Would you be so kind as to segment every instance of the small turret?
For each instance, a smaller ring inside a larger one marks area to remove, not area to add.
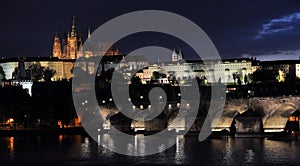
[[[183,59],[183,56],[181,48],[180,47],[179,52],[177,57],[178,61]]]
[[[173,62],[178,61],[178,56],[174,47],[172,54],[172,60]]]
[[[88,28],[88,34],[87,37],[89,41],[91,36],[90,29],[91,28]]]

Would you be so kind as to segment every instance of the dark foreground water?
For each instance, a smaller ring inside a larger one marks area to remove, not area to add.
[[[11,137],[4,137],[0,138],[0,165],[8,164],[49,165],[139,165],[154,165],[158,164],[163,165],[284,165],[300,165],[300,142],[295,141],[291,142],[285,142],[273,141],[257,138],[242,138],[214,139],[203,142],[199,142],[197,137],[188,137],[178,136],[176,145],[165,151],[154,155],[139,157],[135,157],[117,154],[110,151],[104,148],[95,141],[85,136],[77,135],[62,135],[58,136],[33,136]],[[134,147],[128,147],[128,153],[133,153],[136,151],[143,152],[144,147],[142,142],[137,145],[131,145]],[[107,146],[113,146],[114,142],[109,140],[109,135],[101,135],[100,141],[104,141]]]

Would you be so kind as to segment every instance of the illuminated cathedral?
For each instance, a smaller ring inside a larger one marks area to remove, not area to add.
[[[120,55],[119,50],[114,47],[115,46],[109,47],[105,47],[110,45],[110,43],[92,43],[93,45],[92,46],[93,50],[89,50],[85,49],[84,51],[81,51],[82,45],[82,39],[78,32],[77,33],[75,22],[75,17],[73,16],[71,32],[68,32],[66,37],[62,39],[62,43],[60,40],[57,33],[56,34],[54,38],[52,54],[52,57],[56,57],[60,59],[75,59],[79,57],[84,57],[88,58],[92,56],[105,55]],[[87,41],[90,42],[90,38],[91,34],[90,35],[90,30],[88,29]],[[109,48],[107,49],[102,49],[104,48]],[[103,50],[104,51],[99,51],[99,50]]]
[[[62,43],[61,43],[57,33],[54,39],[52,57],[57,57],[60,59],[75,59],[78,57],[79,51],[82,45],[82,41],[80,36],[79,35],[76,30],[75,21],[75,17],[73,17],[71,34],[68,31],[67,37],[62,40]]]

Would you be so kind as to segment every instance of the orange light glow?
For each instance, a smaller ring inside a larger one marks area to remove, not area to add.
[[[10,153],[13,153],[14,151],[14,137],[9,137],[9,149]]]
[[[6,123],[9,123],[7,124],[12,123],[14,122],[14,119],[11,118],[9,119],[8,119]]]
[[[59,120],[58,123],[58,125],[61,129],[63,127],[62,124],[63,123]]]
[[[62,143],[63,139],[63,135],[59,135],[59,142]]]
[[[75,126],[81,126],[81,120],[78,116],[78,118],[75,118]]]
[[[291,116],[289,117],[289,121],[299,121],[299,117]]]

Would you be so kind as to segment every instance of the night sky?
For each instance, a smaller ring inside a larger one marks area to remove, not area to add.
[[[292,57],[299,57],[300,53],[300,1],[296,0],[282,0],[278,1],[274,0],[253,0],[249,1],[231,0],[202,0],[197,3],[193,3],[188,1],[153,1],[104,1],[100,0],[92,1],[61,0],[53,1],[35,1],[31,0],[21,1],[12,0],[1,2],[0,9],[0,56],[5,57],[28,56],[51,56],[53,38],[57,31],[61,38],[65,32],[70,31],[72,19],[72,15],[76,16],[77,29],[85,40],[88,27],[93,31],[98,27],[107,21],[122,14],[139,10],[163,10],[176,13],[185,17],[191,20],[200,26],[208,35],[214,43],[220,54],[224,58],[245,56],[245,54],[250,54],[255,56],[264,55],[273,55],[264,57],[276,59],[275,53],[285,59],[289,59]],[[182,47],[186,57],[193,57],[193,53],[186,45],[182,44],[179,40],[159,34],[139,34],[135,36],[127,37],[124,41],[117,45],[122,53],[127,53],[142,46],[151,45],[158,45],[171,49],[174,47]]]

